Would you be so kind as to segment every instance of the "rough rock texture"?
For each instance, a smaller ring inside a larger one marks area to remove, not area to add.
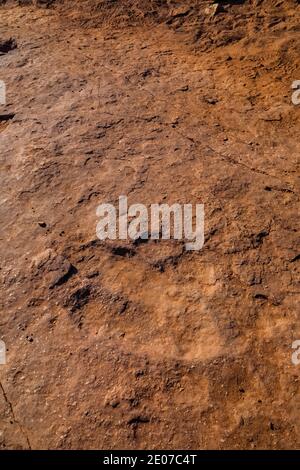
[[[209,1],[95,2],[91,0],[78,2],[0,2],[1,44],[14,45],[0,52],[0,79],[6,82],[8,97],[0,113],[1,203],[1,296],[0,337],[6,342],[8,363],[0,368],[0,448],[87,448],[278,449],[299,447],[299,367],[291,364],[292,342],[300,338],[299,315],[299,139],[300,107],[292,104],[292,81],[299,79],[299,4],[295,1],[221,1],[218,10]],[[106,243],[96,240],[96,206],[102,202],[116,202],[120,194],[128,195],[130,203],[205,203],[206,241],[203,251],[187,253],[180,242]]]

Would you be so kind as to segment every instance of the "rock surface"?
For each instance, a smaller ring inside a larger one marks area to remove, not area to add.
[[[293,106],[291,84],[299,78],[299,4],[295,1],[271,1],[219,2],[222,7],[211,16],[204,12],[213,2],[142,1],[104,2],[85,0],[64,2],[0,2],[0,44],[16,44],[0,56],[0,77],[7,85],[7,104],[1,107],[0,132],[1,184],[1,296],[0,337],[7,345],[7,366],[0,366],[0,448],[44,449],[100,448],[145,449],[268,449],[300,448],[299,408],[299,368],[291,363],[293,341],[300,338],[299,315],[299,140],[300,106]],[[129,203],[205,203],[206,242],[203,251],[186,253],[178,242],[106,243],[96,240],[96,206],[103,202],[115,202],[121,194],[129,195]]]

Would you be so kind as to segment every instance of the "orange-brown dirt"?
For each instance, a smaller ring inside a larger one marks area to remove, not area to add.
[[[80,1],[0,1],[0,77],[7,85],[7,105],[1,105],[0,140],[1,172],[1,297],[0,337],[7,346],[7,365],[0,365],[0,448],[5,449],[177,449],[292,449],[300,446],[299,366],[292,364],[292,342],[300,338],[299,315],[299,139],[300,107],[292,104],[292,82],[300,78],[300,4],[295,0],[274,1],[270,0],[220,2],[218,9],[209,1]],[[116,203],[120,194],[128,195],[130,203],[205,203],[205,246],[200,252],[185,252],[182,242],[164,241],[142,243],[102,242],[96,238],[96,206],[103,202]]]

